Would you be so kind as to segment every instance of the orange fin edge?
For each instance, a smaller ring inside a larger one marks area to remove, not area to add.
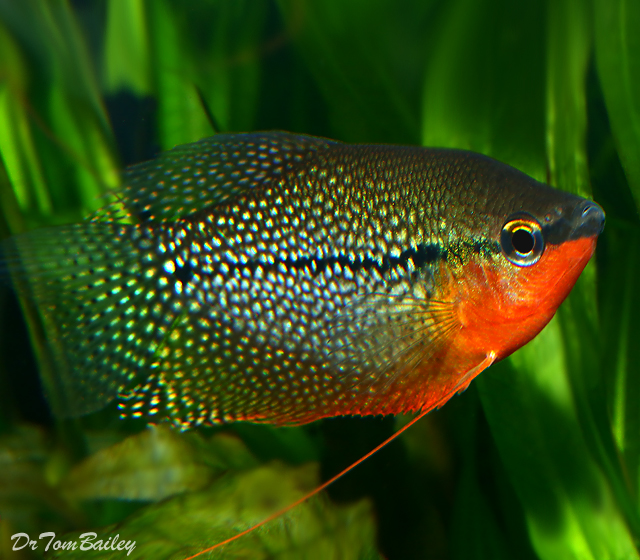
[[[458,394],[460,394],[466,390],[473,379],[479,375],[483,371],[492,365],[495,361],[497,356],[494,351],[490,351],[482,362],[467,372],[462,378],[454,390]]]

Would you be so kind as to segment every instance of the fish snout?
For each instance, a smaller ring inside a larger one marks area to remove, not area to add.
[[[595,237],[600,235],[604,229],[605,221],[605,214],[602,208],[595,201],[586,200],[575,208],[572,219],[574,225],[573,230],[572,238],[587,237]]]

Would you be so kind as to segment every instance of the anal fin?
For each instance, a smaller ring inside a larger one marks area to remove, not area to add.
[[[467,372],[460,380],[455,390],[459,395],[466,390],[473,379],[494,363],[496,359],[496,353],[493,351],[489,351],[482,362]]]

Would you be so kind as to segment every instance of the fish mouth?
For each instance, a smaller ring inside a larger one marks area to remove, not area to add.
[[[604,228],[606,217],[602,208],[595,202],[588,200],[579,205],[574,209],[572,222],[575,224],[572,232],[568,239],[575,239],[583,237],[596,237],[600,235]]]
[[[542,228],[545,242],[554,245],[560,245],[564,242],[584,238],[598,237],[601,234],[604,228],[606,216],[603,210],[596,202],[588,200],[584,200],[574,208],[572,212],[568,215],[562,215],[548,224],[545,224]]]

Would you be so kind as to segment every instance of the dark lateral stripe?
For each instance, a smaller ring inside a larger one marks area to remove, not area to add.
[[[298,259],[292,259],[280,260],[270,264],[260,260],[253,260],[246,263],[227,263],[230,273],[247,269],[253,273],[259,267],[268,270],[276,269],[281,264],[293,269],[310,269],[314,276],[318,274],[323,270],[338,264],[343,268],[349,268],[353,275],[363,270],[368,271],[375,269],[381,275],[399,267],[406,269],[411,258],[416,269],[420,269],[440,259],[445,257],[445,252],[436,244],[421,244],[416,247],[405,250],[398,257],[384,256],[381,262],[368,256],[353,259],[345,256],[322,258],[303,257]],[[189,280],[193,274],[190,266],[188,279],[184,267],[174,273],[181,276],[180,280],[184,282]],[[220,273],[218,268],[214,273]]]

